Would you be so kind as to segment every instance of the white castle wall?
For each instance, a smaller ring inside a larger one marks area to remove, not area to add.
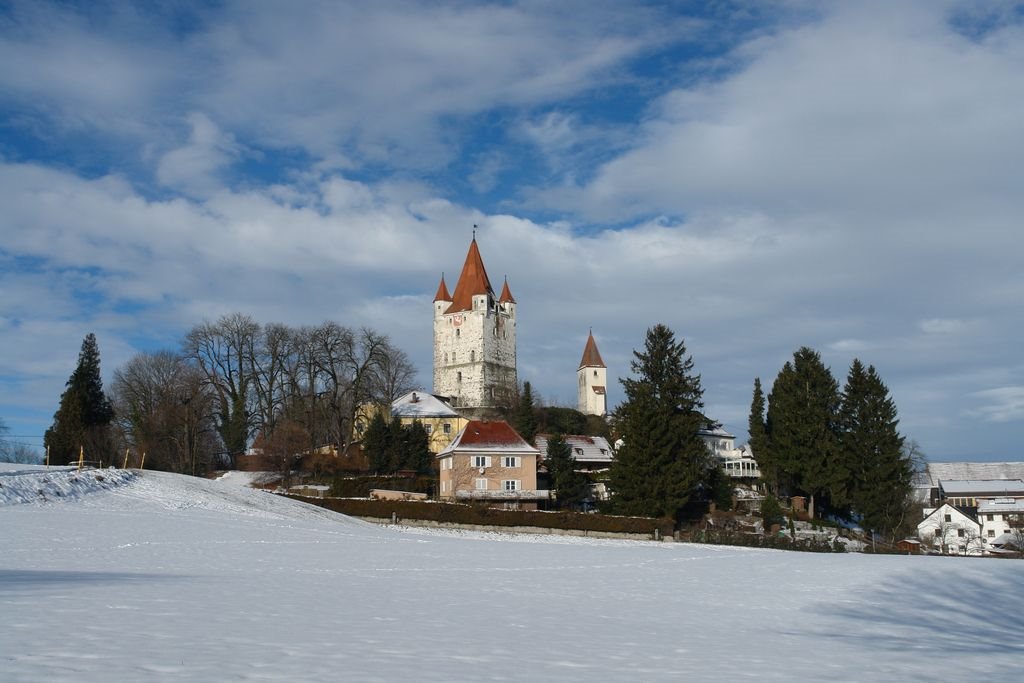
[[[458,407],[491,407],[508,389],[516,387],[515,303],[499,304],[486,295],[473,296],[473,310],[444,314],[451,302],[434,302],[434,334],[433,387],[436,394],[453,397]]]

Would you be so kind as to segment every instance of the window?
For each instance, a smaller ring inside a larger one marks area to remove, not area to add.
[[[485,478],[477,478],[474,483],[475,485],[475,489],[479,491],[483,490],[487,490],[488,486],[488,480]]]
[[[957,529],[957,535],[958,537],[963,538],[965,534],[965,530],[961,528],[962,529]]]
[[[462,372],[460,371],[458,372],[457,373],[457,381],[460,382],[462,381]]]
[[[427,423],[424,427],[426,434],[430,435],[432,432],[432,425],[428,424]]]
[[[521,489],[520,480],[504,480],[502,483],[502,487],[504,491],[517,491]]]
[[[948,514],[944,515],[944,521],[947,522],[947,523],[952,521],[951,516],[951,514]]]
[[[452,352],[451,356],[451,360],[453,364],[456,362],[456,353],[454,352]]]
[[[477,455],[478,456],[473,456],[473,466],[478,468],[483,467],[490,467],[491,465],[490,457]]]
[[[520,467],[520,458],[512,456],[503,456],[503,467],[508,468],[516,468]]]
[[[583,449],[578,447],[574,449],[577,455],[583,455],[584,453]]]
[[[470,354],[470,363],[475,362],[475,351],[471,351]]]
[[[990,513],[986,515],[986,520],[992,522],[990,521],[994,521],[994,515]]]
[[[444,363],[447,364],[448,362],[448,355],[446,352],[444,355]]]
[[[447,435],[451,433],[451,424],[449,423],[443,423],[442,427],[443,429],[443,433]]]
[[[987,535],[990,539],[991,538],[995,537],[995,533],[994,529],[990,529],[987,531]]]
[[[461,329],[460,328],[456,328],[455,333],[456,337],[460,337],[461,331]]]

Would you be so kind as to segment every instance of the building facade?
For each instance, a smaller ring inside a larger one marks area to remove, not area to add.
[[[535,509],[538,501],[548,499],[548,491],[537,491],[537,478],[538,450],[528,443],[505,421],[471,420],[437,457],[439,470],[439,498],[486,501],[510,508]]]
[[[578,371],[578,410],[585,414],[603,416],[607,415],[607,368],[600,354],[591,331],[588,337]]]
[[[450,294],[443,276],[434,299],[433,370],[433,393],[447,398],[456,408],[469,409],[490,408],[500,404],[515,391],[517,382],[516,365],[516,304],[506,280],[499,297],[494,293],[474,236],[454,291]]]

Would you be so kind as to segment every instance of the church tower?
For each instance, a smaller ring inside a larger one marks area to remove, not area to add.
[[[607,384],[607,369],[599,352],[591,330],[588,338],[578,370],[578,410],[584,414],[605,416],[607,412],[606,388]]]
[[[506,280],[500,295],[496,297],[487,274],[474,236],[454,291],[450,295],[443,275],[434,300],[433,371],[433,393],[451,399],[456,407],[474,409],[494,407],[516,387],[516,304]]]

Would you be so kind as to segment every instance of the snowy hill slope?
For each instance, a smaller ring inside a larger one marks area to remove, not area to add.
[[[1024,561],[819,555],[695,545],[443,533],[381,528],[238,485],[239,475],[213,482],[150,471],[121,479],[106,471],[119,485],[0,507],[0,679],[5,681],[216,680],[503,680],[632,681],[697,679],[896,681],[956,678],[1019,681],[1024,660],[1020,615],[1024,612]],[[40,474],[0,472],[0,485]]]

